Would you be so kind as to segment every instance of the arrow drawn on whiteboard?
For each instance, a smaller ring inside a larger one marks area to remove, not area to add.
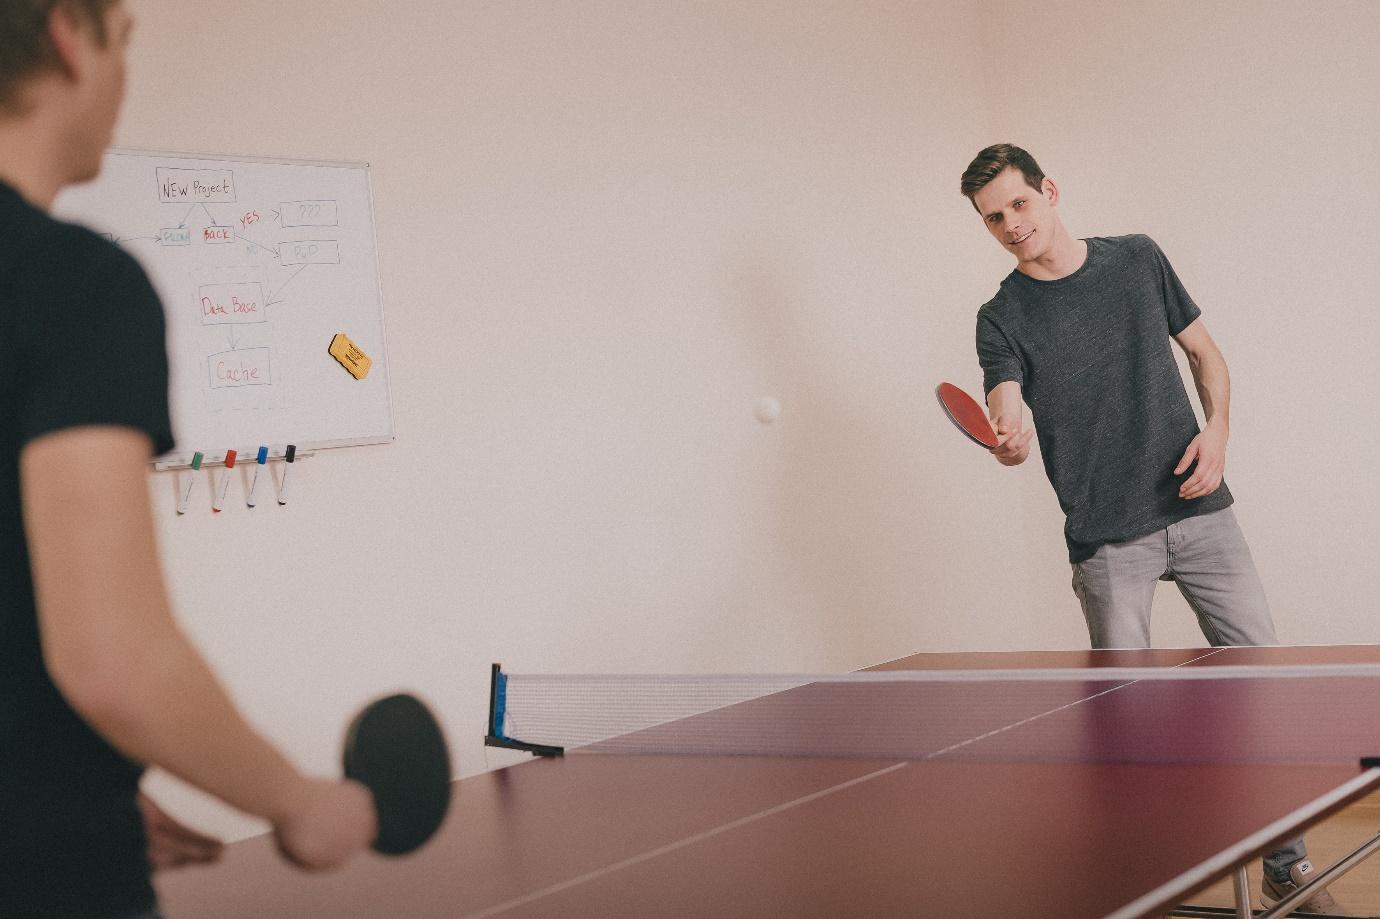
[[[309,265],[304,264],[297,269],[277,290],[270,294],[269,300],[266,306],[271,306],[285,301],[275,299],[280,292],[299,274]]]
[[[179,224],[178,228],[185,228],[188,220],[195,211],[200,207],[210,219],[213,226],[220,226],[214,217],[204,203],[193,206],[187,213]]]
[[[235,350],[238,348],[239,340],[237,331],[232,327],[227,330],[227,339],[231,350]]]
[[[237,233],[236,238],[245,242],[252,247],[262,251],[278,260],[278,254],[275,250],[260,244],[255,241]]]
[[[120,243],[132,241],[138,241],[151,240],[156,242],[160,242],[160,238],[155,236],[150,236],[146,237],[122,237],[115,239],[115,243]]]

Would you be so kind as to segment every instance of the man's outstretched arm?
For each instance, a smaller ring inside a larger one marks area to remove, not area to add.
[[[166,596],[147,490],[146,471],[151,445],[148,435],[127,426],[88,426],[61,430],[34,438],[21,453],[21,487],[44,659],[53,681],[76,712],[117,748],[136,761],[156,765],[244,811],[272,821],[283,853],[308,869],[331,867],[369,844],[375,833],[373,803],[368,790],[356,783],[309,780],[245,722],[205,662],[176,625]]]
[[[992,451],[995,458],[1004,465],[1013,466],[1023,463],[1029,456],[1031,439],[1034,433],[1033,429],[1022,431],[1023,417],[1023,406],[1020,383],[1009,380],[999,384],[992,389],[987,398],[990,419],[998,437],[998,446]]]

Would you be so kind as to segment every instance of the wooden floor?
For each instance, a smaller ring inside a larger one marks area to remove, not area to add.
[[[1310,859],[1320,871],[1340,860],[1380,832],[1380,791],[1348,807],[1310,830],[1305,837]],[[1362,916],[1380,916],[1380,852],[1355,868],[1329,888],[1347,915]],[[1234,906],[1232,883],[1229,877],[1191,898],[1192,905],[1223,907]],[[1253,908],[1260,909],[1261,866],[1257,860],[1249,869]]]

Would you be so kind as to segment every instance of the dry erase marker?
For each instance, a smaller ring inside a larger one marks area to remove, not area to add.
[[[186,513],[195,477],[195,473],[200,469],[203,458],[202,451],[195,452],[191,462],[190,471],[184,492],[176,509],[176,512],[181,515]]]
[[[268,446],[261,446],[258,451],[256,461],[256,465],[247,500],[248,507],[253,508],[255,505],[255,494],[259,475],[261,471],[266,463],[268,455]]]
[[[213,506],[213,511],[219,513],[227,493],[236,459],[236,450],[227,450],[224,462],[226,469],[219,486]]]
[[[285,461],[285,465],[282,482],[278,492],[277,503],[284,506],[287,502],[287,488],[289,473],[295,460],[295,445],[290,444],[286,446]]]

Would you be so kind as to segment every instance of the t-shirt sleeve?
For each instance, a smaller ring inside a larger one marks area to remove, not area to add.
[[[1154,241],[1149,239],[1149,244],[1160,280],[1168,330],[1171,336],[1178,335],[1201,315],[1201,311],[1189,295],[1164,253]]]
[[[1001,382],[1014,381],[1024,386],[1024,372],[1022,363],[1007,337],[990,317],[980,311],[978,319],[976,341],[978,357],[984,376],[984,394],[988,394]]]
[[[27,392],[18,432],[22,444],[57,430],[90,425],[115,425],[139,429],[151,437],[154,456],[171,450],[174,444],[168,408],[168,372],[163,311],[158,297],[141,267],[127,253],[87,231],[66,226],[36,246],[21,276],[23,312],[27,320],[24,375]]]

